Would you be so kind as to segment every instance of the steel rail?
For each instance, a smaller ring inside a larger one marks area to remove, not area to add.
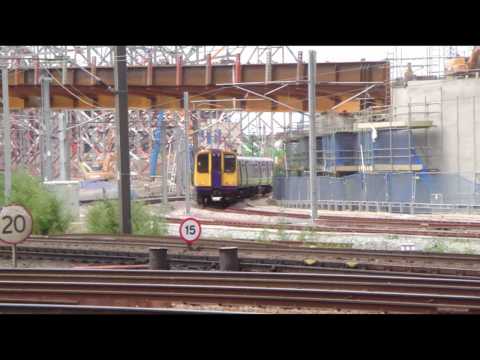
[[[61,271],[51,270],[38,272],[34,271],[30,272],[17,271],[13,272],[3,272],[0,268],[0,281],[80,282],[136,283],[147,284],[225,285],[232,286],[277,287],[331,289],[354,289],[365,290],[417,292],[447,294],[480,295],[480,279],[473,280],[467,279],[422,278],[405,276],[348,275],[342,274],[316,274],[308,276],[288,273],[281,274],[257,273],[202,272],[198,273],[182,271],[171,272],[167,271],[143,272],[134,271],[118,273],[106,270],[97,271],[65,270]]]
[[[312,268],[327,267],[349,267],[348,259],[355,261],[354,267],[362,269],[399,271],[404,272],[424,272],[454,274],[461,274],[467,276],[480,276],[480,269],[470,268],[479,261],[479,256],[460,254],[436,254],[415,252],[362,250],[338,249],[313,249],[307,248],[297,249],[293,248],[277,249],[270,249],[239,247],[244,257],[242,262],[246,268],[256,268],[264,266],[279,270],[289,265],[303,265],[302,261],[299,261],[298,256],[303,256],[314,259],[317,265]],[[82,250],[66,248],[48,248],[44,247],[30,248],[19,246],[19,253],[20,257],[29,256],[67,260],[70,259],[78,261],[126,263],[144,263],[148,260],[146,253],[126,251]],[[214,268],[218,266],[218,258],[205,255],[177,254],[170,256],[172,263],[201,266],[209,268]],[[272,255],[282,254],[282,259],[267,259],[253,258],[254,254],[265,253]],[[410,264],[415,260],[433,263],[436,261],[435,265],[422,266]],[[12,250],[8,247],[3,249],[0,246],[0,255],[9,256]],[[198,246],[194,249],[199,252],[207,249],[202,246]],[[384,263],[371,262],[383,257]],[[157,242],[151,245],[157,246],[166,244]],[[468,268],[459,267],[455,265],[460,263]],[[293,255],[298,257],[289,263]],[[217,250],[217,247],[210,247],[209,250]],[[391,262],[397,260],[396,264]]]
[[[78,260],[76,261],[86,260],[108,262],[114,261],[118,262],[131,261],[137,261],[139,256],[143,257],[146,255],[142,254],[126,253],[122,254],[115,252],[100,252],[96,250],[87,250],[67,249],[23,247],[17,247],[17,255],[24,257],[29,256],[51,258],[60,258],[64,260]],[[0,246],[0,255],[9,256],[11,253],[11,248]]]
[[[177,309],[154,308],[136,307],[99,306],[74,305],[56,304],[22,303],[0,303],[0,314],[60,314],[85,314],[122,315],[228,315],[249,314],[246,312],[216,311]]]
[[[269,259],[249,257],[245,257],[239,262],[244,269],[268,268],[272,271],[277,271],[288,268],[300,270],[315,271],[325,268],[346,268],[353,267],[357,269],[383,271],[387,270],[401,272],[434,273],[480,277],[480,269],[453,267],[423,266],[407,264],[402,264],[364,262],[356,260],[352,263],[347,261],[331,260],[316,260],[312,265],[304,266],[305,264],[302,260],[294,259]],[[37,247],[39,248],[19,246],[17,251],[19,258],[32,257],[44,259],[67,260],[71,261],[112,263],[144,264],[148,262],[148,254],[144,252],[126,252],[98,250],[82,250],[66,248],[55,248]],[[218,268],[219,264],[218,256],[175,254],[169,257],[170,262],[183,267],[193,266],[197,268],[208,269]],[[0,247],[0,256],[7,257],[11,255],[11,248],[5,247]]]
[[[441,253],[422,252],[418,251],[379,250],[340,248],[317,248],[314,243],[303,244],[298,241],[285,241],[281,240],[268,243],[260,243],[252,240],[202,239],[200,243],[193,249],[200,250],[217,250],[219,246],[224,246],[239,245],[239,250],[250,252],[265,252],[275,254],[322,255],[358,256],[369,257],[383,257],[407,259],[458,261],[480,263],[480,255],[471,254]],[[65,243],[88,244],[96,244],[134,246],[167,246],[175,248],[187,248],[184,244],[179,242],[178,237],[165,237],[153,238],[149,241],[143,238],[132,237],[128,238],[124,237],[120,237],[113,239],[107,239],[93,235],[86,234],[84,240],[79,236],[41,237],[31,236],[30,240],[41,242],[50,242],[57,243],[65,241]],[[327,245],[323,243],[320,245]]]
[[[316,219],[318,222],[322,220],[337,222],[346,222],[351,223],[352,221],[357,224],[364,223],[368,224],[375,223],[393,225],[413,225],[427,227],[467,227],[480,228],[480,222],[460,221],[433,220],[427,219],[402,219],[363,217],[354,217],[342,215],[318,215]],[[309,219],[309,215],[297,213],[288,213],[277,211],[258,210],[248,209],[234,209],[233,208],[221,210],[225,212],[247,214],[269,216],[298,218],[305,219]]]
[[[49,298],[53,301],[65,299],[79,301],[80,305],[94,303],[117,302],[122,301],[131,306],[148,303],[180,301],[185,302],[219,304],[267,305],[283,306],[310,307],[340,306],[344,308],[367,308],[378,310],[392,310],[412,312],[437,312],[441,309],[449,308],[472,313],[480,313],[480,297],[464,295],[449,295],[430,293],[414,293],[350,290],[310,289],[274,288],[234,286],[159,284],[105,283],[52,282],[22,281],[0,281],[0,298],[27,301],[33,301],[39,297],[43,299]]]
[[[351,233],[359,233],[392,234],[403,235],[426,236],[448,237],[457,238],[480,238],[480,232],[475,233],[442,231],[432,230],[395,229],[391,228],[385,228],[377,229],[370,227],[366,228],[362,228],[351,226],[340,227],[336,226],[319,226],[318,224],[314,226],[308,226],[304,224],[292,225],[294,224],[271,224],[247,222],[230,221],[222,220],[216,220],[200,219],[204,225],[223,226],[243,228],[277,229],[288,230],[296,230],[301,231],[307,228],[315,232],[328,232]],[[183,219],[170,217],[166,217],[166,220],[171,223],[180,223]]]
[[[68,276],[87,277],[96,276],[129,277],[133,279],[176,277],[201,277],[226,278],[231,279],[235,278],[250,279],[274,279],[272,280],[291,279],[297,281],[312,281],[316,279],[342,280],[343,279],[352,280],[365,279],[382,282],[389,281],[408,281],[413,279],[418,282],[436,282],[442,284],[452,285],[457,284],[470,285],[474,285],[480,282],[480,278],[461,278],[453,276],[443,276],[427,274],[419,280],[419,274],[396,274],[391,272],[383,274],[364,271],[358,274],[354,272],[331,273],[325,270],[325,272],[312,274],[306,273],[287,273],[228,271],[219,271],[165,270],[140,270],[134,271],[122,269],[109,269],[105,270],[91,269],[45,268],[0,268],[0,277],[17,276],[44,276],[57,277]]]

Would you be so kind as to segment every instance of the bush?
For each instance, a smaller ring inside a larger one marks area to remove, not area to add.
[[[58,201],[54,194],[50,193],[43,185],[39,179],[30,175],[26,171],[20,170],[12,173],[12,194],[5,204],[4,191],[4,178],[2,173],[0,176],[0,206],[8,205],[13,203],[21,205],[28,209],[32,213],[33,225],[32,233],[44,235],[65,233],[69,226],[72,219],[70,214],[65,214],[62,208],[62,204]]]
[[[87,227],[89,232],[100,234],[116,234],[120,233],[119,217],[120,215],[118,201],[107,200],[105,201],[99,201],[89,208],[87,215]],[[162,216],[154,215],[150,214],[144,204],[140,202],[132,202],[131,208],[132,228],[133,233],[139,235],[165,235],[167,231],[165,222]]]

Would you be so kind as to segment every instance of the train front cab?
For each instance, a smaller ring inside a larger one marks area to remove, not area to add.
[[[238,183],[237,178],[237,161],[236,154],[232,152],[226,152],[219,150],[200,151],[196,156],[194,182],[197,192],[197,202],[202,205],[211,201],[220,201],[224,202],[228,200],[236,197]]]

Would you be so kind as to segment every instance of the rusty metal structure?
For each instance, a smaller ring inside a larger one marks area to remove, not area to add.
[[[184,91],[189,91],[192,124],[189,128],[189,136],[201,146],[216,146],[243,151],[248,135],[254,134],[263,153],[278,138],[278,134],[292,129],[292,120],[304,115],[307,109],[307,66],[300,51],[295,54],[288,46],[128,46],[126,60],[128,68],[131,175],[139,179],[148,177],[149,155],[153,140],[157,114],[161,111],[166,112],[167,126],[166,148],[169,193],[182,194],[182,186],[179,182],[182,157],[178,139],[182,136],[184,116],[182,95]],[[67,178],[89,178],[85,174],[85,163],[92,169],[101,167],[114,149],[115,138],[114,131],[113,53],[110,47],[92,46],[0,46],[0,62],[9,69],[9,100],[12,122],[12,156],[14,167],[26,167],[32,174],[41,175],[42,143],[47,138],[52,148],[52,169],[54,178],[60,178],[66,162],[69,166]],[[388,62],[317,63],[317,111],[351,112],[365,108],[368,104],[360,94],[367,92],[372,104],[381,106],[390,104],[389,91],[390,68]],[[49,99],[42,101],[42,79],[49,79]],[[62,159],[61,146],[68,148],[66,159]],[[45,128],[46,110],[48,114],[49,128]]]
[[[196,105],[196,109],[231,109],[256,112],[261,111],[306,111],[306,64],[300,61],[296,64],[241,64],[238,55],[234,65],[213,64],[209,61],[204,65],[184,65],[179,55],[175,65],[161,65],[131,66],[128,70],[129,107],[140,109],[161,109],[178,110],[183,108],[181,93],[187,90],[193,99],[204,101]],[[9,74],[9,92],[11,110],[41,107],[40,94],[40,76],[47,76],[52,79],[50,105],[52,109],[113,109],[113,67],[98,67],[92,63],[90,67],[52,67],[45,63],[39,64],[31,68],[12,68]],[[388,62],[359,62],[355,63],[317,63],[317,107],[319,111],[326,111],[342,102],[371,85],[375,85],[369,92],[377,106],[388,104],[387,91],[389,80]],[[353,100],[340,107],[337,111],[353,111],[363,109],[360,100]]]

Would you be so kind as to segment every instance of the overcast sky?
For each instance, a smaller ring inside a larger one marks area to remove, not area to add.
[[[317,54],[317,61],[320,62],[329,61],[333,62],[350,61],[360,61],[362,57],[367,61],[377,61],[386,59],[388,55],[392,57],[396,47],[397,53],[397,57],[427,57],[427,49],[430,48],[435,55],[444,51],[438,46],[433,47],[431,46],[313,46],[309,47],[301,46],[292,46],[291,49],[296,52],[300,50],[304,52],[304,60],[309,50],[316,50]],[[473,46],[454,46],[461,56],[468,56]]]

